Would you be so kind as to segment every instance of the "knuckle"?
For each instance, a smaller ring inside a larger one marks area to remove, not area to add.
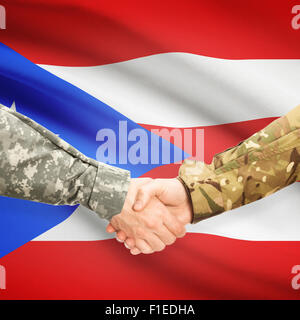
[[[139,194],[138,194],[140,198],[144,197],[146,194],[146,188],[144,185],[140,187],[138,191]]]
[[[177,237],[181,236],[185,230],[184,229],[180,224],[176,224],[174,227],[174,231]]]
[[[140,227],[137,227],[135,231],[136,237],[140,238],[144,238],[145,236],[145,232],[144,228]]]
[[[181,232],[180,232],[178,237],[181,238],[185,236],[186,234],[186,229],[183,227],[182,226]]]
[[[151,229],[156,229],[158,226],[159,225],[157,220],[155,219],[148,219],[144,222],[146,222],[146,226]]]

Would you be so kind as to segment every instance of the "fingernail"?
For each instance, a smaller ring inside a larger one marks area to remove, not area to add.
[[[123,243],[124,241],[119,239],[117,236],[116,239],[118,242]]]
[[[124,244],[127,249],[131,249],[130,248],[126,243],[125,241]]]
[[[136,255],[140,252],[139,251],[138,249],[133,249],[131,252],[131,254]]]
[[[141,201],[137,201],[134,206],[134,209],[137,210],[141,209],[142,207],[142,202]]]

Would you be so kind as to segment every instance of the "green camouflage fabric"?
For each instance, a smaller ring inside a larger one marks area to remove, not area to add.
[[[116,214],[121,212],[129,186],[130,176],[128,171],[103,164],[85,156],[56,135],[27,117],[0,104],[0,195],[15,198],[23,199],[55,205],[73,205],[80,204],[94,211],[102,218],[109,220]]]
[[[265,197],[299,180],[300,176],[300,171],[299,167],[300,159],[300,106],[297,107],[284,116],[274,121],[260,131],[254,134],[249,138],[241,142],[236,146],[215,155],[211,164],[206,164],[202,162],[189,160],[185,160],[180,168],[179,176],[184,182],[190,193],[194,212],[193,224],[204,219],[247,204]]]

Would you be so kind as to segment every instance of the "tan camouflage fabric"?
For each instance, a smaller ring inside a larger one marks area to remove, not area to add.
[[[80,204],[94,211],[102,218],[109,220],[116,214],[121,212],[129,186],[130,175],[128,171],[103,164],[85,156],[56,135],[32,120],[10,108],[0,105],[0,195],[15,198],[23,199],[55,205],[71,205]]]
[[[194,212],[193,224],[204,219],[247,204],[265,197],[299,180],[300,176],[300,106],[297,107],[284,116],[274,121],[262,130],[256,133],[249,138],[241,142],[236,146],[215,155],[211,164],[207,164],[197,161],[185,160],[180,168],[179,176],[184,182],[190,193]]]

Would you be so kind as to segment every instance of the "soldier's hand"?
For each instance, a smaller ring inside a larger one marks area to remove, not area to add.
[[[111,224],[115,230],[120,230],[128,237],[134,241],[134,247],[141,252],[147,254],[163,250],[165,246],[174,243],[177,237],[182,237],[185,233],[185,228],[175,217],[171,215],[165,206],[157,199],[153,198],[149,202],[147,206],[140,212],[136,212],[132,210],[123,210],[120,214],[113,217],[111,221]]]
[[[179,222],[182,227],[191,222],[192,218],[192,210],[190,201],[184,187],[180,181],[176,179],[157,179],[155,180],[151,180],[139,186],[135,201],[133,208],[141,214],[147,207],[151,201],[151,199],[158,198],[166,207],[171,215]],[[126,247],[130,250],[132,254],[138,254],[142,252],[136,245],[135,239],[122,230],[116,230],[111,225],[107,227],[113,232],[117,231],[117,239],[125,244]],[[182,235],[176,236],[178,237],[183,236]]]
[[[139,186],[137,194],[133,208],[136,211],[140,211],[144,209],[153,197],[157,197],[168,209],[172,211],[172,215],[176,216],[184,225],[189,224],[192,220],[192,208],[191,203],[185,188],[181,182],[178,179],[175,178],[171,179],[155,179],[151,180],[144,184]]]

